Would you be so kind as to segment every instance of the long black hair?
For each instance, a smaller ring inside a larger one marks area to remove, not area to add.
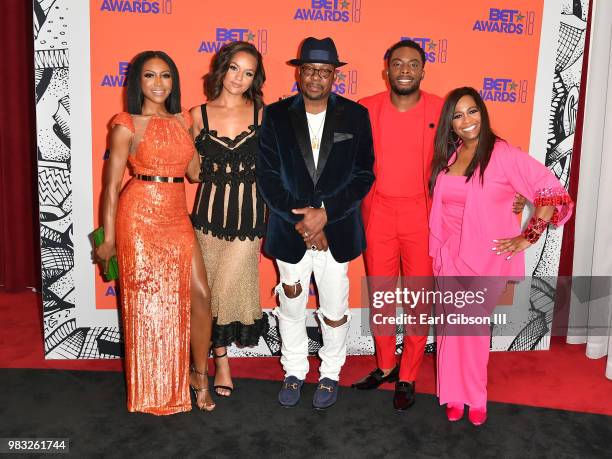
[[[257,110],[263,106],[263,96],[262,87],[266,79],[262,56],[255,46],[249,42],[241,41],[228,42],[220,48],[211,61],[210,70],[204,77],[204,90],[207,98],[210,102],[220,96],[223,86],[223,80],[229,68],[231,61],[235,54],[241,52],[245,52],[253,56],[257,62],[255,73],[252,84],[248,90],[242,96],[253,102]]]
[[[172,88],[170,94],[165,101],[166,110],[171,114],[181,113],[179,72],[173,60],[164,51],[144,51],[135,56],[130,65],[127,78],[127,111],[131,114],[141,114],[144,98],[140,82],[143,67],[146,62],[153,58],[158,58],[164,61],[169,67],[172,79]]]
[[[477,147],[473,158],[466,170],[466,182],[471,179],[476,169],[479,168],[480,183],[483,183],[484,173],[489,162],[496,141],[501,139],[491,130],[490,120],[486,106],[479,93],[473,87],[461,87],[453,90],[447,95],[444,102],[434,140],[434,153],[431,168],[432,172],[429,181],[429,191],[432,196],[438,174],[448,170],[448,160],[461,144],[460,139],[452,128],[453,117],[457,103],[463,96],[472,96],[480,113],[481,121]]]

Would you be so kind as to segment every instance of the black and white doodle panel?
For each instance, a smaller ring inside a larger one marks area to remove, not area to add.
[[[34,35],[35,93],[37,117],[38,169],[38,188],[39,192],[43,311],[45,354],[47,358],[110,358],[119,356],[119,330],[106,328],[76,328],[76,318],[78,313],[73,276],[74,261],[72,211],[70,90],[69,85],[69,49],[70,25],[67,17],[70,0],[33,0]]]
[[[549,111],[545,164],[556,176],[567,190],[569,184],[570,170],[577,116],[587,21],[589,4],[589,0],[561,0],[561,15],[553,78],[552,101]],[[541,251],[531,274],[533,277],[530,295],[530,311],[528,321],[507,350],[530,350],[539,349],[545,336],[550,334],[553,318],[556,284],[552,281],[558,273],[562,236],[562,230],[546,231],[543,245],[539,246]]]

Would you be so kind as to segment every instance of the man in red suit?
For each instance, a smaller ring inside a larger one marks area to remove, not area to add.
[[[434,137],[443,101],[440,97],[421,90],[420,84],[425,75],[425,52],[415,41],[403,40],[393,45],[385,55],[390,90],[363,99],[359,102],[368,109],[372,126],[374,144],[376,181],[362,204],[362,215],[366,231],[367,248],[364,255],[366,272],[370,279],[393,279],[395,285],[400,272],[404,279],[416,279],[419,286],[425,286],[432,275],[432,261],[428,253],[428,220],[430,200],[427,190],[434,145]],[[396,410],[406,410],[415,402],[415,380],[422,361],[427,337],[428,327],[413,327],[411,331],[405,330],[403,352],[398,366],[395,354],[396,347],[395,327],[373,327],[378,368],[352,386],[358,389],[374,389],[384,382],[396,382],[393,404]],[[428,312],[428,305],[419,305],[412,311]],[[395,317],[395,303],[389,311]]]
[[[390,90],[363,99],[359,102],[368,109],[372,128],[375,158],[374,169],[376,180],[361,206],[366,235],[367,246],[364,256],[370,294],[374,291],[395,291],[400,273],[402,277],[401,287],[416,291],[432,289],[432,261],[428,253],[430,197],[427,191],[434,148],[434,138],[443,102],[442,98],[419,89],[425,75],[426,56],[423,50],[415,41],[403,40],[390,47],[385,54],[386,69]],[[377,368],[361,380],[353,384],[354,388],[365,390],[374,389],[386,382],[396,382],[393,404],[394,408],[401,411],[408,409],[415,402],[415,381],[423,358],[429,327],[419,321],[421,314],[429,314],[432,304],[419,303],[415,305],[403,305],[405,314],[416,319],[416,325],[404,326],[403,352],[398,365],[396,355],[396,325],[378,326],[373,320],[372,327],[376,349]],[[377,309],[383,317],[396,316],[396,303],[384,305],[385,309]],[[525,198],[517,194],[512,211],[519,214],[525,205]]]

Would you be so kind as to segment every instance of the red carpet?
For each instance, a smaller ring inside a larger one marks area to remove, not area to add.
[[[565,344],[562,338],[553,338],[551,351],[517,352],[491,352],[489,367],[489,400],[548,408],[612,415],[612,382],[604,377],[605,359],[591,360],[584,356],[584,346]],[[121,360],[44,360],[39,296],[29,292],[16,294],[0,293],[0,368],[34,368],[111,371],[121,371]],[[247,378],[281,380],[282,372],[277,358],[234,358],[232,362],[232,372],[235,378]],[[369,372],[374,366],[373,356],[355,356],[348,358],[342,372],[343,384],[349,384]],[[435,376],[433,355],[426,355],[417,383],[417,392],[435,393]],[[308,381],[316,382],[317,372],[311,371]],[[318,366],[316,359],[312,358],[312,369]],[[392,390],[393,386],[389,384],[383,388]]]

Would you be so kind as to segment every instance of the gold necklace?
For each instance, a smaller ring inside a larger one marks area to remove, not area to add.
[[[319,136],[325,122],[325,116],[322,117],[322,120],[319,125],[316,131],[316,134],[313,134],[314,130],[312,128],[309,120],[307,115],[307,122],[309,130],[311,146],[312,150],[319,150],[320,148],[320,138]]]

